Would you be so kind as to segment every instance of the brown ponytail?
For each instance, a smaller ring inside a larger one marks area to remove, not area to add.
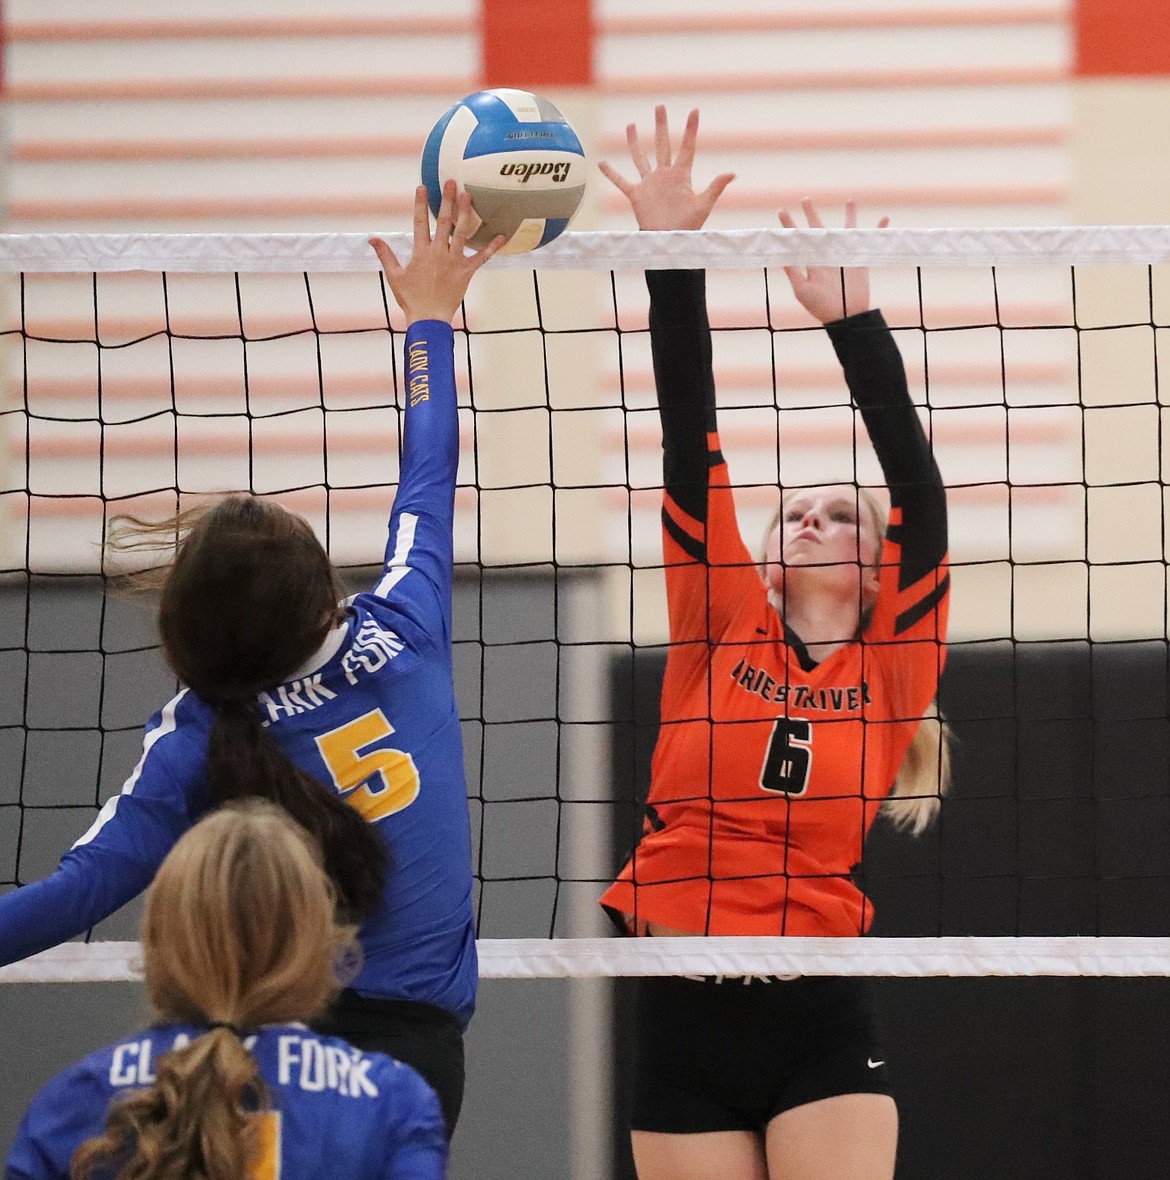
[[[363,818],[320,782],[289,760],[261,723],[251,703],[225,702],[219,706],[208,739],[208,777],[213,801],[217,804],[252,796],[268,799],[284,808],[320,845],[324,867],[336,887],[342,913],[348,920],[359,921],[376,909],[381,899],[388,858],[384,842]]]
[[[211,799],[217,803],[257,794],[280,804],[321,844],[324,866],[336,885],[340,905],[347,916],[358,921],[379,905],[388,864],[386,845],[369,824],[325,785],[294,765],[259,721],[252,702],[256,694],[287,680],[310,659],[339,620],[339,600],[344,596],[334,568],[307,522],[270,501],[242,493],[187,510],[159,523],[123,516],[115,521],[106,546],[114,550],[173,550],[173,561],[136,578],[139,584],[160,589],[158,626],[166,659],[179,680],[218,709],[209,737],[208,768]]]

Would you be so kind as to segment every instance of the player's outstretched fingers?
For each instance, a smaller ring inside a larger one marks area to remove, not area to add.
[[[598,161],[598,167],[602,174],[629,199],[633,189],[633,185],[605,161]]]
[[[491,260],[507,242],[508,238],[504,235],[498,235],[488,244],[466,260],[471,266],[471,274]]]
[[[465,191],[459,193],[456,202],[456,216],[451,238],[451,247],[457,254],[462,254],[478,226],[477,219],[470,194]]]
[[[801,205],[809,227],[820,229],[824,227],[818,211],[810,198],[802,198]]]
[[[444,246],[449,242],[455,223],[455,211],[458,193],[457,185],[453,179],[449,179],[443,185],[440,205],[436,218],[436,237]]]
[[[668,122],[666,110],[664,105],[660,104],[655,107],[655,137],[656,159],[659,167],[669,167],[672,161],[672,157]]]
[[[795,286],[798,281],[807,278],[807,271],[805,267],[796,265],[787,265],[783,268],[790,282]],[[789,211],[785,208],[781,208],[778,212],[778,217],[782,226],[787,229],[798,229]]]
[[[430,243],[430,233],[429,210],[427,190],[424,185],[418,185],[415,191],[413,214],[413,232],[415,249]]]
[[[699,108],[693,108],[688,114],[679,150],[675,162],[678,166],[690,171],[693,167],[696,149],[699,123]]]
[[[723,173],[715,177],[703,192],[696,196],[702,212],[704,222],[710,213],[726,188],[735,178],[735,173]]]
[[[844,219],[844,228],[855,228],[857,225],[857,202],[853,199],[846,200]],[[876,228],[883,229],[888,227],[890,223],[890,217],[884,216],[878,220]]]
[[[645,177],[650,171],[649,161],[641,144],[638,134],[636,124],[632,123],[627,125],[626,136],[632,160],[640,176]]]
[[[389,246],[382,238],[372,237],[368,241],[369,245],[373,248],[381,264],[388,281],[393,283],[401,273],[403,268],[397,257]]]

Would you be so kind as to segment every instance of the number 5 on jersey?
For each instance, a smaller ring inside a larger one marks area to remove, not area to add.
[[[375,822],[408,807],[419,794],[419,776],[412,757],[402,750],[382,745],[395,731],[380,709],[376,709],[315,739],[319,751],[342,798],[359,812],[367,822]]]

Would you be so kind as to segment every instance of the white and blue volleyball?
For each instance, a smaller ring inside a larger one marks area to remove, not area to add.
[[[444,182],[450,178],[471,195],[473,208],[482,222],[468,243],[478,249],[502,233],[508,240],[502,252],[519,254],[547,244],[565,230],[581,203],[586,188],[585,153],[575,132],[552,102],[524,90],[501,88],[475,92],[450,108],[436,124],[425,142],[422,158],[422,175],[432,212],[437,214]]]

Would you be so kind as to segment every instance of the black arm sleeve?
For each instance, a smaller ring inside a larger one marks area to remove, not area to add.
[[[663,434],[663,465],[666,493],[689,515],[702,522],[706,517],[709,458],[707,434],[716,430],[715,396],[710,329],[705,298],[705,276],[703,271],[646,271],[646,278],[650,296],[650,329],[654,372]]]
[[[826,325],[853,399],[859,409],[883,471],[893,506],[902,509],[902,526],[891,536],[901,544],[900,587],[907,588],[934,569],[944,557],[948,546],[945,487],[909,393],[901,355],[880,311],[875,309]]]

